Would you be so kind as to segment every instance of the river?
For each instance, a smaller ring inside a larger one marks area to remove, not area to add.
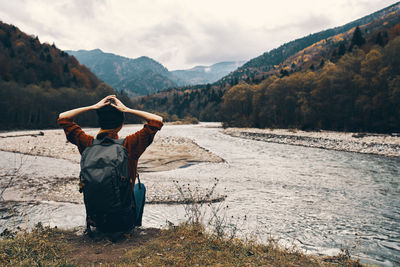
[[[223,134],[217,123],[203,123],[199,125],[165,126],[157,135],[192,138],[196,143],[223,158],[225,163],[201,163],[170,171],[142,173],[142,181],[163,184],[167,187],[173,186],[173,180],[177,180],[181,186],[188,185],[212,188],[214,177],[218,179],[217,191],[228,196],[223,204],[214,204],[213,209],[220,207],[219,216],[225,219],[227,223],[235,223],[239,236],[250,236],[262,242],[272,237],[285,246],[295,246],[308,253],[324,255],[331,255],[339,252],[341,248],[350,250],[351,254],[366,263],[385,266],[395,266],[400,264],[400,159],[279,144],[269,143],[233,137]],[[84,207],[78,204],[49,201],[33,202],[11,202],[14,213],[1,209],[1,232],[5,227],[12,228],[17,225],[29,227],[40,220],[48,225],[70,228],[84,224]],[[56,172],[67,172],[69,176],[77,175],[80,166],[65,160],[26,156],[29,167],[24,172],[53,179]],[[147,227],[157,227],[166,225],[167,220],[175,224],[186,219],[183,205],[146,205],[143,224]],[[0,165],[3,170],[11,167],[15,154],[0,151]],[[209,221],[209,215],[205,215],[205,221]],[[129,132],[129,126],[123,129]]]

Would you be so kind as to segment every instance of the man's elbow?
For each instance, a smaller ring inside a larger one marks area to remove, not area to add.
[[[152,114],[151,118],[148,119],[150,119],[157,122],[162,123],[163,123],[163,117],[160,116],[155,114]]]
[[[72,118],[65,113],[67,112],[62,112],[64,113],[60,113],[58,116],[58,121],[60,120],[69,119],[67,120],[72,120]]]

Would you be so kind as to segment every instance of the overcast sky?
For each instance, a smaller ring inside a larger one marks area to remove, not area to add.
[[[55,43],[60,49],[67,50],[92,49],[99,48],[104,51],[132,58],[143,56],[151,57],[166,66],[169,70],[189,68],[198,65],[209,65],[223,61],[249,60],[284,43],[309,34],[333,27],[342,25],[398,2],[393,0],[0,0],[0,20],[6,23],[13,24],[26,33],[38,35],[41,42]]]

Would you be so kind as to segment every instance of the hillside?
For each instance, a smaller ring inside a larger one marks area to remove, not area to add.
[[[281,57],[272,68],[257,67],[257,74],[248,69],[244,70],[245,66],[257,66],[256,62],[263,57],[250,61],[236,71],[211,85],[190,86],[172,89],[148,97],[140,98],[137,102],[141,107],[167,114],[182,117],[191,115],[205,121],[224,121],[226,125],[264,127],[298,127],[306,129],[325,129],[367,131],[400,131],[394,106],[400,104],[396,92],[398,69],[394,63],[400,56],[395,53],[397,45],[396,37],[400,35],[399,17],[400,17],[399,3],[345,25],[357,25],[357,23],[366,22],[344,32],[326,37],[309,45],[287,57]],[[289,43],[298,49],[305,40],[311,41],[308,36]],[[329,96],[322,92],[322,88],[329,88],[334,85]],[[361,64],[372,64],[370,69],[366,66],[362,69]],[[335,106],[325,111],[323,106]],[[283,51],[283,46],[273,51]],[[343,116],[332,116],[332,114],[343,114]],[[369,62],[375,57],[376,63]],[[377,88],[385,89],[380,93]],[[331,30],[343,29],[344,26]]]
[[[227,75],[231,72],[235,70],[246,62],[242,61],[238,61],[236,62],[222,62],[214,64],[210,66],[197,66],[193,68],[185,70],[179,70],[171,71],[171,73],[183,82],[183,85],[191,85],[202,84],[213,83],[217,81],[221,78]]]
[[[82,65],[74,58],[58,48],[54,44],[40,43],[39,37],[26,34],[13,25],[0,22],[0,130],[16,128],[42,128],[55,127],[58,114],[63,111],[80,106],[93,104],[103,97],[114,92],[112,88],[102,82],[86,67]],[[79,122],[85,125],[94,125],[96,120],[95,114],[90,113],[81,117]]]
[[[384,20],[385,17],[392,15],[398,16],[400,4],[398,2],[388,7],[356,20],[341,26],[315,33],[284,44],[277,48],[267,52],[247,62],[241,67],[234,72],[223,78],[218,83],[224,86],[226,83],[235,84],[241,81],[252,82],[259,82],[269,74],[271,70],[275,69],[287,59],[297,53],[310,46],[333,36],[337,36],[349,31],[357,26],[370,24],[371,22]]]
[[[0,22],[0,79],[4,81],[13,81],[24,84],[38,84],[45,81],[50,82],[50,85],[55,88],[64,87],[84,87],[90,89],[96,88],[101,82],[90,70],[83,66],[73,57],[58,49],[54,44],[40,43],[38,37],[28,35],[22,32],[15,26]]]
[[[387,44],[389,40],[393,39],[398,34],[400,26],[400,14],[398,10],[395,12],[388,12],[375,20],[351,29],[350,30],[330,37],[314,43],[302,50],[289,57],[284,61],[278,65],[274,66],[274,70],[268,72],[269,74],[284,75],[300,71],[305,71],[309,69],[317,70],[323,67],[326,61],[337,62],[346,52],[350,52],[354,46],[362,47],[365,52],[367,52],[375,45],[383,46]],[[358,36],[355,36],[360,40],[354,40],[355,33]],[[358,34],[354,32],[358,30]]]
[[[280,128],[297,128],[309,130],[317,129],[347,131],[364,131],[388,133],[400,133],[400,115],[398,107],[400,103],[399,87],[400,83],[400,23],[391,26],[386,20],[382,25],[386,25],[390,28],[362,26],[350,31],[346,35],[352,33],[351,41],[342,43],[343,54],[338,55],[337,50],[330,51],[317,44],[304,50],[310,52],[293,58],[293,60],[307,58],[310,62],[298,62],[306,66],[311,66],[300,71],[289,73],[293,70],[282,69],[280,77],[273,75],[264,80],[259,84],[240,83],[229,90],[223,97],[222,107],[223,120],[226,125],[233,126]],[[326,54],[316,68],[312,62],[315,58],[320,59],[322,54]],[[335,36],[338,40],[341,35]]]
[[[90,69],[101,79],[116,89],[125,91],[128,95],[133,96],[150,94],[166,88],[177,86],[179,82],[163,65],[152,59],[144,56],[134,59],[124,57],[110,53],[105,53],[99,49],[93,50],[66,51],[67,53],[76,57],[80,63],[85,65]]]

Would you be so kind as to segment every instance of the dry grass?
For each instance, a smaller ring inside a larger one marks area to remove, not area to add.
[[[294,251],[282,250],[272,241],[267,245],[262,245],[249,242],[244,242],[239,239],[227,239],[219,238],[214,235],[205,234],[204,229],[199,225],[184,224],[167,230],[158,238],[151,241],[145,246],[134,249],[128,252],[124,264],[137,264],[141,266],[330,266],[330,264],[324,263],[317,259]]]
[[[215,235],[206,233],[201,225],[195,224],[183,224],[179,226],[172,226],[168,229],[147,231],[139,229],[134,237],[117,243],[112,243],[106,239],[92,240],[85,236],[78,236],[71,231],[64,231],[54,228],[38,226],[32,232],[6,236],[0,241],[0,257],[2,266],[85,266],[92,265],[113,266],[359,266],[358,262],[353,261],[345,255],[341,255],[324,259],[303,254],[293,249],[284,249],[280,247],[272,240],[266,245],[243,241],[235,238],[221,238]]]
[[[17,234],[8,232],[3,232],[3,238],[0,242],[0,262],[2,266],[74,266],[70,264],[65,256],[66,252],[69,247],[68,243],[64,242],[65,232],[55,228],[43,227],[40,223],[29,233],[25,232],[21,232]]]

